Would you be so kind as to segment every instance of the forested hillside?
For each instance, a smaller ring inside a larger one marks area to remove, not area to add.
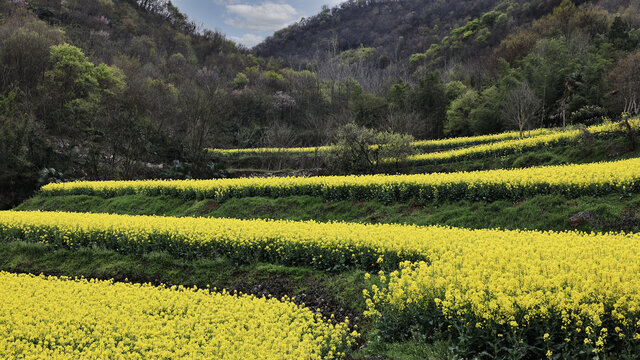
[[[637,113],[640,31],[639,1],[622,0],[588,1],[551,0],[536,1],[349,1],[278,31],[255,48],[258,55],[284,60],[289,65],[315,71],[323,78],[355,82],[371,93],[363,103],[354,103],[352,109],[356,120],[367,126],[384,126],[422,138],[490,133],[510,128],[563,126],[569,123],[594,123],[604,115],[619,116],[622,112]],[[515,118],[519,107],[536,116]]]
[[[498,7],[502,9],[513,7],[510,18],[492,19],[500,24],[503,36],[509,28],[548,14],[561,0],[541,0],[504,2],[500,0],[488,0],[474,1],[470,0],[452,1],[435,0],[415,1],[381,0],[350,0],[332,8],[325,6],[321,12],[277,32],[255,48],[258,54],[266,57],[281,56],[291,61],[307,61],[326,51],[334,40],[339,51],[354,49],[361,46],[377,48],[381,66],[427,49],[434,43],[438,42],[451,31],[466,24],[469,19],[479,18],[484,14]],[[499,37],[500,33],[493,36]]]
[[[318,146],[337,142],[344,125],[354,123],[363,128],[405,136],[383,136],[376,139],[428,139],[601,122],[601,118],[640,113],[640,6],[637,0],[572,1],[568,0],[505,1],[349,1],[280,31],[251,51],[233,43],[220,33],[199,28],[170,2],[163,0],[15,0],[0,2],[0,157],[0,185],[8,190],[1,194],[0,208],[15,203],[39,185],[52,181],[81,179],[210,178],[225,174],[205,148]]]
[[[315,74],[290,70],[258,58],[225,38],[223,34],[198,28],[170,2],[159,0],[99,0],[85,1],[14,0],[0,2],[0,152],[0,186],[5,189],[0,196],[0,208],[14,203],[44,182],[78,179],[169,177],[174,178],[220,176],[220,170],[208,158],[205,148],[215,145],[221,147],[291,144],[295,142],[317,144],[327,140],[327,135],[317,129],[320,119],[326,119],[328,109]],[[300,130],[295,138],[291,129],[294,124]]]

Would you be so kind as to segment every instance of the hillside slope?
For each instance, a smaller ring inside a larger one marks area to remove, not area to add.
[[[469,0],[455,1],[430,0],[412,1],[379,0],[375,1],[347,1],[330,9],[326,8],[320,13],[278,31],[255,48],[258,55],[266,57],[281,57],[293,62],[309,60],[321,53],[329,50],[332,45],[332,41],[336,41],[339,52],[362,46],[376,48],[385,60],[394,60],[407,59],[412,54],[426,51],[431,44],[439,42],[453,30],[464,25],[469,21],[493,10],[505,12],[508,17],[496,21],[500,26],[499,33],[494,34],[488,44],[495,46],[506,35],[516,27],[548,14],[562,0],[519,0],[513,1],[491,0],[473,1]],[[586,1],[582,0],[574,2],[578,4]]]

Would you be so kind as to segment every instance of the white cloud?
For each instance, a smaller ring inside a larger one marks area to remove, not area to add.
[[[221,5],[235,4],[240,2],[243,0],[213,0],[214,4],[223,6]]]
[[[226,5],[226,9],[228,13],[233,14],[233,16],[225,20],[225,23],[234,27],[259,32],[269,32],[277,30],[287,26],[296,21],[299,14],[297,10],[290,5],[285,3],[265,2],[259,5],[239,4]]]
[[[246,46],[250,48],[260,43],[260,42],[265,39],[261,36],[249,33],[247,33],[240,37],[232,36],[228,37],[235,42]]]
[[[338,5],[344,2],[344,0],[330,0],[326,1],[326,4],[331,7],[337,5]]]

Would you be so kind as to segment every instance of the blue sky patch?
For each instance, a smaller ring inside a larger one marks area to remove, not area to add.
[[[206,28],[223,32],[231,39],[248,47],[253,47],[275,31],[301,19],[318,13],[323,5],[333,6],[341,2],[341,0],[279,0],[265,1],[243,0],[172,0],[173,4],[198,24]]]

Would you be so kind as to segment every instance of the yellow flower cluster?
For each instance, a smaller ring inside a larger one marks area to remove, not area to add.
[[[640,158],[626,160],[576,165],[566,165],[520,169],[428,174],[306,177],[251,178],[204,180],[177,180],[109,181],[58,183],[49,184],[41,188],[44,195],[71,194],[82,194],[109,197],[128,194],[167,195],[185,198],[211,199],[223,201],[229,198],[258,196],[275,197],[302,195],[321,196],[329,200],[346,200],[362,201],[377,199],[386,202],[413,199],[424,201],[435,199],[513,199],[544,193],[563,193],[569,195],[595,195],[611,191],[630,192],[637,191],[640,184]]]
[[[117,359],[318,359],[342,357],[357,334],[348,334],[348,322],[333,324],[322,317],[287,300],[269,299],[177,287],[158,287],[102,281],[0,273],[0,359]]]
[[[229,149],[206,149],[212,156],[224,157],[248,156],[271,155],[276,155],[280,154],[291,155],[312,155],[316,153],[320,153],[329,151],[333,148],[330,146],[320,146],[316,147],[303,147],[281,148],[270,148],[266,147],[262,148],[251,148]]]
[[[558,131],[520,139],[507,140],[447,151],[421,154],[409,156],[408,161],[418,163],[433,163],[446,162],[458,159],[465,158],[485,157],[490,154],[504,155],[563,143],[574,142],[583,135],[583,131],[579,129],[575,129],[563,132]],[[623,131],[618,123],[606,123],[589,127],[586,130],[597,137]],[[640,121],[636,120],[630,123],[636,128],[640,125]]]
[[[368,307],[367,314],[383,324],[382,329],[393,329],[389,336],[406,333],[417,327],[425,326],[424,332],[433,331],[434,324],[443,324],[442,328],[455,338],[470,337],[486,345],[502,336],[506,342],[493,347],[517,349],[520,341],[538,339],[542,349],[545,342],[558,344],[565,355],[575,352],[577,358],[580,349],[591,353],[625,351],[639,347],[640,343],[635,337],[640,331],[640,234],[591,234],[575,232],[498,231],[494,230],[450,230],[449,236],[429,239],[428,262],[403,263],[397,271],[382,275],[382,284],[365,291]]]

